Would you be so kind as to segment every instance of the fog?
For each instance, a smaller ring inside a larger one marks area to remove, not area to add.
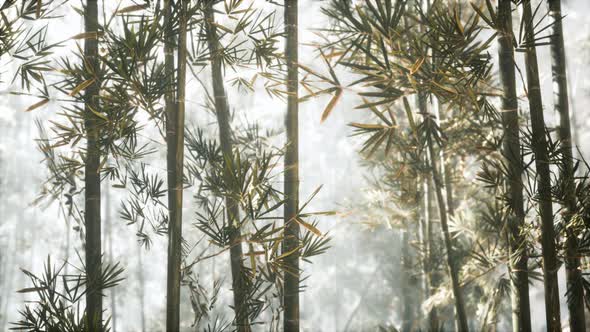
[[[354,134],[350,122],[362,122],[368,118],[366,110],[354,109],[362,100],[352,93],[345,93],[329,117],[322,122],[320,117],[331,96],[320,96],[301,103],[299,117],[300,149],[300,199],[303,203],[321,185],[321,189],[306,209],[310,211],[337,211],[334,215],[318,217],[318,228],[332,240],[327,252],[302,265],[305,290],[301,293],[301,331],[377,331],[378,326],[401,326],[402,305],[400,294],[412,286],[402,283],[400,230],[380,220],[380,227],[370,227],[365,214],[366,202],[382,199],[370,184],[372,175],[359,153],[363,140]],[[49,255],[54,265],[66,260],[67,240],[71,245],[69,258],[73,265],[80,266],[76,251],[83,257],[82,236],[57,201],[34,203],[48,175],[35,141],[40,136],[34,120],[47,124],[60,110],[59,102],[50,101],[45,107],[29,112],[23,112],[38,99],[11,93],[18,83],[11,83],[16,61],[5,61],[3,65],[0,110],[0,304],[0,330],[6,332],[17,319],[26,300],[35,299],[34,294],[15,292],[31,285],[21,269],[41,273]],[[138,225],[128,225],[119,215],[126,194],[103,181],[103,232],[111,227],[111,237],[103,233],[103,248],[106,260],[120,263],[125,269],[123,282],[105,293],[104,306],[108,315],[113,315],[112,296],[117,309],[112,321],[117,323],[115,331],[140,331],[141,321],[139,275],[145,279],[144,296],[146,331],[164,331],[166,310],[166,265],[167,236],[153,234],[151,248],[140,248],[136,234]],[[590,63],[590,3],[585,0],[568,0],[563,3],[564,27],[574,138],[578,147],[576,155],[590,157],[590,78],[588,70]],[[227,83],[228,97],[235,124],[256,123],[264,130],[276,130],[271,143],[278,147],[285,143],[283,128],[286,106],[284,101],[269,96],[259,84],[255,93],[245,93]],[[326,69],[313,43],[320,42],[317,30],[328,26],[330,21],[320,11],[327,1],[300,0],[300,62],[324,73]],[[221,279],[224,283],[214,312],[227,320],[232,318],[231,278],[229,272],[229,253],[225,252],[201,263],[194,270],[201,284],[210,290],[215,280]],[[215,117],[202,106],[207,103],[207,96],[200,82],[189,74],[186,119],[187,127],[200,128],[212,135],[216,133]],[[557,126],[558,117],[551,108],[553,103],[549,47],[544,45],[538,49],[546,117],[548,127]],[[55,40],[84,31],[83,19],[71,9],[81,4],[72,2],[63,11],[64,17],[51,24],[49,38]],[[185,188],[183,213],[184,237],[193,245],[202,239],[203,234],[194,227],[196,208],[193,197],[195,188]],[[545,331],[543,282],[535,279],[530,290],[533,331]],[[195,330],[189,295],[184,286],[181,291],[181,326],[184,331]],[[160,148],[148,161],[150,170],[166,174],[165,150]],[[503,301],[497,331],[510,330],[510,299]],[[565,269],[559,271],[562,324],[566,326],[568,314],[565,298]],[[446,309],[440,311],[446,321],[445,330],[453,330],[452,294],[448,294]],[[145,141],[155,137],[162,145],[163,140],[153,127],[140,135]],[[341,81],[352,82],[356,77],[342,68],[336,68]],[[197,76],[209,87],[210,74],[205,70]],[[71,41],[58,53],[65,54],[76,45]],[[226,83],[241,73],[227,70]],[[496,58],[495,41],[489,53]],[[417,299],[417,313],[425,309]],[[263,331],[268,327],[263,324],[255,328]],[[282,9],[278,10],[278,19],[282,20]],[[417,289],[409,289],[417,297]],[[270,11],[274,4],[265,4]]]

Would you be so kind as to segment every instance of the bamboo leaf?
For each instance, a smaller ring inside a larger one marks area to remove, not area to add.
[[[324,110],[322,114],[320,123],[323,123],[328,117],[329,116],[341,97],[343,89],[339,88],[331,99],[330,101]]]
[[[69,96],[74,96],[91,85],[95,82],[95,80],[94,78],[85,81],[81,83],[72,90],[69,94]]]
[[[108,121],[108,118],[103,114],[97,111],[92,107],[88,105],[88,107],[92,113],[99,117],[100,118],[106,121]]]
[[[322,236],[322,235],[321,231],[314,226],[302,220],[301,218],[297,217],[296,216],[295,221],[304,227],[318,236]]]
[[[42,291],[46,289],[46,287],[31,287],[29,288],[24,288],[17,291],[17,293],[30,293],[35,292]]]
[[[86,32],[82,33],[75,35],[69,39],[77,40],[88,39],[97,39],[100,35],[101,37],[102,33],[96,32]]]
[[[411,109],[408,101],[406,97],[403,97],[403,101],[404,107],[409,124],[416,141],[418,141],[418,135],[416,126]]]
[[[49,99],[44,99],[28,107],[25,111],[25,112],[29,112],[34,110],[40,107],[41,107],[49,102]]]
[[[421,57],[414,63],[410,69],[410,75],[412,75],[418,71],[424,62],[425,61],[425,57]]]
[[[385,126],[378,124],[365,124],[353,122],[349,124],[350,126],[361,129],[370,129],[368,130],[383,129],[384,127]]]
[[[148,5],[146,4],[142,5],[133,5],[125,7],[116,11],[115,14],[118,15],[125,14],[142,10],[148,8]]]

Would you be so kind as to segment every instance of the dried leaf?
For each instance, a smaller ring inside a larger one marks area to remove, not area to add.
[[[70,38],[75,40],[88,39],[96,39],[100,36],[102,36],[102,33],[96,32],[83,32],[72,37]]]
[[[74,96],[78,94],[80,92],[88,87],[95,82],[95,78],[84,81],[77,86],[70,92],[69,96]]]
[[[29,112],[34,110],[40,107],[41,107],[49,102],[49,99],[44,99],[28,107],[25,111],[25,112]]]
[[[328,117],[329,116],[341,97],[342,93],[342,88],[339,88],[331,99],[330,101],[324,110],[322,114],[320,123],[323,123]]]
[[[425,57],[421,57],[414,63],[410,69],[410,75],[412,75],[418,71],[424,62],[425,61]]]
[[[117,15],[129,13],[142,10],[148,8],[148,5],[146,4],[142,5],[134,5],[122,8],[122,9],[117,10],[115,14],[117,14]]]
[[[91,112],[100,118],[106,121],[108,121],[108,118],[103,114],[97,111],[92,107],[88,105],[87,105]]]
[[[377,124],[365,124],[353,122],[349,124],[350,126],[361,129],[383,129],[384,127],[383,125]]]
[[[318,236],[322,236],[322,235],[321,231],[311,224],[308,223],[297,217],[295,220],[296,221],[301,225]]]

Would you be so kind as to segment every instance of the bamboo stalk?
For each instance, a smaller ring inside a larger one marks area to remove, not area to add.
[[[561,150],[564,164],[560,176],[565,184],[565,200],[563,204],[565,209],[565,225],[569,224],[576,207],[575,188],[572,145],[572,132],[570,122],[570,118],[565,49],[562,23],[561,0],[547,0],[552,25],[551,42],[550,46],[552,62],[552,71],[554,94],[554,108],[560,116],[560,123],[558,133],[562,145]],[[567,302],[569,314],[570,331],[586,332],[585,317],[584,293],[581,267],[581,262],[578,251],[578,240],[577,235],[571,228],[567,228],[565,267],[568,291],[570,295]]]
[[[454,250],[448,226],[448,212],[443,192],[444,188],[438,167],[437,156],[433,148],[434,143],[430,137],[426,141],[428,151],[430,164],[430,170],[434,187],[434,192],[437,202],[443,235],[443,241],[445,246],[447,259],[447,264],[449,271],[454,299],[455,304],[457,328],[459,332],[468,332],[468,322],[465,309],[465,305],[459,279],[459,271],[454,254]],[[421,114],[429,114],[426,102],[426,96],[419,94],[419,106]]]
[[[180,293],[182,250],[182,222],[183,188],[184,140],[184,123],[187,55],[186,45],[187,41],[187,20],[186,13],[188,3],[184,0],[180,1],[177,60],[177,68],[174,68],[174,41],[172,15],[172,2],[168,0],[164,2],[165,18],[165,66],[168,77],[169,89],[165,96],[166,110],[166,129],[168,184],[168,198],[169,220],[168,234],[169,238],[168,247],[167,292],[167,332],[179,331],[180,319]]]
[[[102,331],[103,302],[99,284],[101,273],[102,258],[101,237],[101,190],[99,169],[100,165],[100,157],[98,117],[94,114],[99,108],[98,100],[99,92],[99,83],[96,79],[86,89],[84,96],[85,104],[85,122],[87,145],[86,149],[85,176],[84,180],[85,186],[85,208],[84,212],[85,228],[85,260],[88,282],[87,286],[89,290],[86,296],[86,318],[89,329],[93,331]],[[84,42],[84,58],[92,75],[97,75],[99,69],[98,60],[98,38],[86,38]],[[90,0],[86,1],[84,25],[86,33],[98,31],[98,11],[97,0]]]
[[[230,110],[224,84],[222,68],[221,48],[219,44],[219,38],[215,24],[213,2],[209,1],[205,8],[205,13],[207,41],[211,57],[212,82],[217,120],[219,128],[219,136],[222,153],[226,163],[231,163],[233,159],[232,132],[230,121]],[[237,327],[239,332],[247,332],[251,330],[249,325],[247,301],[248,301],[244,269],[243,264],[243,254],[241,242],[241,231],[239,226],[240,220],[240,214],[238,202],[230,197],[225,197],[226,207],[230,230],[230,256],[234,305]],[[231,177],[231,174],[226,173],[224,176]],[[223,168],[229,173],[229,167]]]
[[[534,31],[531,4],[530,0],[524,0],[522,4],[523,8],[523,15],[526,43],[525,61],[529,104],[530,109],[532,133],[532,148],[534,153],[537,172],[537,194],[541,223],[541,238],[543,262],[546,320],[548,331],[561,331],[560,305],[557,274],[559,266],[556,254],[556,249],[551,190],[551,175],[549,166],[548,147],[546,136],[545,125],[536,50],[534,43]]]
[[[285,10],[284,14],[286,34],[286,45],[285,52],[287,64],[287,86],[288,98],[287,113],[285,123],[286,128],[287,144],[285,155],[284,189],[286,197],[284,210],[285,238],[283,245],[283,252],[290,252],[296,249],[299,245],[300,228],[298,223],[294,221],[299,209],[299,147],[298,106],[298,0],[285,0]],[[290,272],[284,273],[284,289],[283,293],[284,317],[284,332],[299,332],[300,326],[299,290],[300,286],[299,251],[293,253],[285,258],[285,263]]]
[[[512,25],[511,0],[499,0],[498,11],[499,32],[498,37],[498,51],[500,71],[500,80],[503,88],[502,105],[502,121],[504,128],[504,134],[502,150],[509,166],[509,173],[507,181],[509,199],[513,212],[509,220],[509,232],[508,236],[512,290],[512,326],[514,332],[525,331],[531,331],[531,324],[528,275],[528,254],[524,237],[521,232],[525,218],[522,180],[523,172],[523,162],[521,153],[515,72],[514,51],[512,43],[513,34]]]

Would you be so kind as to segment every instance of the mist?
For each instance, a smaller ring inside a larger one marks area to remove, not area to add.
[[[298,224],[302,233],[329,240],[326,251],[299,261],[300,265],[299,331],[430,331],[429,315],[435,308],[442,331],[462,331],[456,320],[456,311],[437,205],[428,179],[421,173],[399,165],[405,154],[384,150],[386,142],[370,154],[362,124],[382,123],[366,103],[386,97],[361,93],[379,89],[370,84],[352,85],[369,70],[336,63],[343,50],[328,46],[339,37],[333,20],[322,10],[337,1],[298,0],[299,97],[309,96],[298,102],[298,141],[299,207],[304,206],[307,220]],[[34,286],[24,270],[40,276],[47,265],[64,267],[63,274],[79,274],[85,264],[84,167],[71,171],[77,185],[73,190],[67,180],[59,193],[52,190],[57,182],[40,147],[44,133],[50,139],[60,134],[54,123],[66,124],[71,88],[79,84],[64,85],[60,70],[46,70],[43,81],[32,80],[33,89],[24,89],[21,83],[23,61],[11,51],[2,56],[0,119],[0,331],[7,331],[23,318],[22,309],[39,299],[35,291],[17,292]],[[168,216],[168,185],[165,92],[153,107],[161,110],[154,117],[142,104],[133,119],[137,122],[137,146],[147,145],[150,154],[132,161],[107,156],[103,167],[118,170],[101,174],[102,261],[120,266],[123,270],[117,285],[102,290],[103,319],[112,331],[175,331],[167,326]],[[203,201],[216,196],[224,211],[230,207],[226,186],[218,190],[202,184],[224,172],[206,168],[191,176],[190,165],[198,165],[198,153],[185,138],[199,133],[214,143],[220,139],[209,52],[202,40],[206,24],[196,19],[189,27],[189,57],[184,100],[185,176],[181,203],[183,266],[191,265],[180,284],[179,331],[206,331],[250,331],[237,326],[230,252],[235,243],[219,243],[202,229]],[[479,181],[486,156],[501,155],[498,151],[470,152],[481,141],[470,141],[475,130],[459,120],[444,139],[454,144],[423,156],[442,156],[439,169],[452,168],[455,214],[449,218],[451,236],[460,255],[458,267],[470,331],[512,331],[513,321],[511,292],[497,285],[504,279],[510,288],[511,267],[505,231],[480,230],[484,206],[504,203],[500,189],[495,193]],[[282,193],[271,204],[283,201],[285,148],[290,144],[285,129],[288,93],[271,94],[275,80],[285,80],[285,45],[282,1],[251,0],[239,5],[274,17],[277,43],[272,45],[279,59],[268,68],[277,76],[269,79],[259,74],[248,89],[237,83],[240,77],[247,81],[263,70],[255,64],[224,65],[223,76],[233,135],[234,153],[255,164],[266,150],[277,155],[270,162],[268,184]],[[590,150],[590,82],[587,69],[590,64],[590,2],[583,0],[561,0],[574,159],[580,160],[576,181],[583,190]],[[529,270],[530,330],[547,331],[540,221],[533,148],[523,147],[524,163],[533,170],[521,177],[524,183]],[[250,321],[252,331],[291,331],[283,326],[284,305],[282,277],[262,277],[264,269],[272,270],[270,249],[249,238],[255,231],[254,223],[242,228],[244,239],[237,243],[244,250],[243,263],[268,290],[255,298],[263,303],[259,314]],[[87,1],[71,1],[59,6],[56,0],[56,18],[22,23],[34,30],[47,25],[46,43],[63,43],[50,52],[51,67],[58,68],[62,57],[80,64],[79,53],[87,39],[71,38],[85,31],[84,16],[77,12]],[[554,108],[551,46],[537,45],[540,86],[546,130],[556,141],[561,118]],[[565,228],[560,201],[555,197],[552,204],[556,234],[561,331],[571,331],[567,298]],[[418,109],[420,91],[404,87],[399,100],[374,104],[384,116],[395,114],[400,132],[392,146],[413,135],[401,98],[406,98],[418,123],[424,119]],[[500,110],[502,97],[495,31],[479,18],[482,31],[476,41],[494,38],[482,53],[489,55],[490,104]],[[524,51],[518,49],[515,56],[518,103],[522,132],[529,130],[530,121]],[[134,211],[132,202],[139,197],[127,169],[139,170],[144,167],[147,175],[162,180],[164,195],[144,199]],[[580,212],[578,224],[584,304],[588,304],[586,235],[590,233],[589,216]],[[429,256],[434,254],[436,287],[429,291],[423,267],[426,219],[435,219]],[[449,105],[433,91],[427,106],[442,127],[461,111],[449,111],[452,107],[468,110],[473,106]],[[86,137],[56,147],[57,155],[78,160],[84,166]],[[220,45],[247,48],[247,31],[233,34],[218,27]],[[222,0],[216,3],[217,25],[234,28],[242,12],[227,13]],[[99,13],[112,13],[142,1],[98,1]],[[443,6],[461,3],[460,19],[468,26],[470,15],[478,15],[466,1],[438,1]],[[132,13],[153,18],[165,1],[155,1]],[[414,181],[416,202],[410,206],[404,194],[405,179]],[[284,205],[269,213],[273,227],[283,225]],[[112,34],[123,32],[125,24],[124,14],[113,15]],[[98,40],[99,55],[109,58],[108,35]],[[503,137],[501,123],[491,129],[479,128],[487,137]],[[44,99],[42,85],[63,87],[48,90],[47,103],[31,110],[32,105]],[[518,39],[521,8],[513,10],[513,29]],[[541,1],[537,18],[548,24],[546,1]],[[560,164],[551,164],[551,183],[559,183]],[[157,63],[164,63],[164,37],[156,47]],[[325,93],[333,84],[314,75],[331,78],[331,69],[341,85]],[[579,211],[590,211],[589,202],[579,198]],[[146,217],[125,217],[126,206],[132,214],[144,210]],[[479,262],[481,251],[490,253],[494,261]],[[353,1],[361,9],[367,2],[383,4],[396,1]],[[407,24],[417,31],[421,20],[408,18]],[[483,13],[487,13],[486,1],[473,1]],[[325,112],[335,98],[334,91],[342,91],[332,110]],[[87,300],[80,299],[78,313],[82,316]],[[417,71],[426,70],[426,65],[406,64]],[[391,51],[391,63],[404,58]],[[250,257],[260,260],[255,269]],[[275,89],[287,90],[283,81]],[[98,18],[102,25],[109,14]],[[265,254],[247,256],[256,250]],[[489,2],[497,9],[498,0]],[[590,313],[585,307],[586,324]]]

